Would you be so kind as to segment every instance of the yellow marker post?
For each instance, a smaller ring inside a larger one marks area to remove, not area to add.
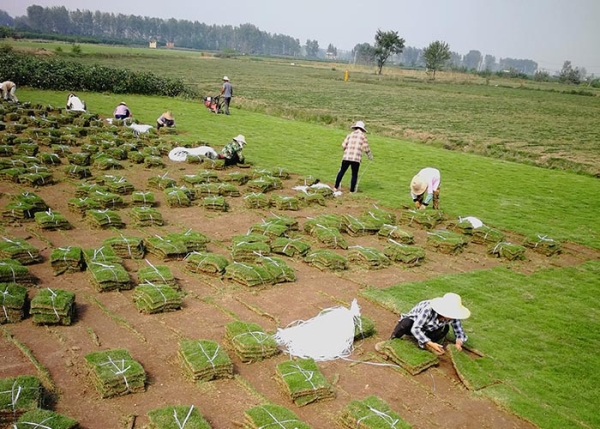
[[[348,70],[346,70],[344,76],[344,80],[345,82],[348,81],[349,77],[349,73]]]

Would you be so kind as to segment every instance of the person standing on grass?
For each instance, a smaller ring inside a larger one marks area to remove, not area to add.
[[[0,84],[0,88],[2,93],[2,96],[5,101],[9,101],[9,100],[15,103],[18,103],[19,101],[15,94],[16,90],[16,85],[14,82],[10,81],[5,81]]]
[[[428,300],[421,301],[406,314],[402,314],[391,335],[390,340],[400,338],[405,335],[411,335],[417,340],[419,347],[427,349],[438,355],[445,354],[444,347],[440,343],[445,338],[451,325],[456,339],[455,345],[458,350],[462,350],[462,346],[468,338],[463,329],[461,321],[470,317],[471,311],[463,306],[461,298],[457,293],[447,293],[443,296]],[[385,340],[374,345],[377,351],[381,353]]]
[[[421,170],[412,178],[410,186],[410,193],[416,208],[423,210],[431,203],[433,203],[433,209],[439,210],[439,201],[441,177],[440,172],[437,168],[427,167]]]
[[[118,106],[115,109],[113,113],[115,119],[124,119],[132,117],[132,113],[128,107],[125,102],[120,102]]]
[[[218,156],[219,159],[225,159],[225,166],[235,165],[238,163],[244,163],[245,159],[242,152],[243,148],[246,144],[245,137],[240,134],[232,139],[232,141],[226,144],[223,148]]]
[[[366,134],[367,132],[363,121],[358,121],[351,127],[353,131],[347,135],[342,144],[343,152],[343,156],[341,166],[335,181],[334,192],[339,192],[341,182],[348,168],[351,168],[351,173],[350,192],[355,192],[358,179],[358,174],[362,158],[362,152],[364,151],[370,160],[374,160],[371,152]]]
[[[233,96],[233,88],[227,76],[223,76],[223,83],[222,88],[220,94],[224,101],[224,112],[226,115],[230,115],[229,107],[230,105],[231,99]]]

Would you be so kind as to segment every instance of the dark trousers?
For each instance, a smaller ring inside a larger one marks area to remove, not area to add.
[[[224,109],[224,113],[227,115],[231,114],[230,113],[229,108],[231,100],[231,97],[224,97],[224,104],[223,102]]]
[[[400,338],[404,335],[411,335],[411,329],[414,323],[413,319],[407,318],[402,318],[397,324],[392,333],[391,339]],[[449,325],[446,325],[436,330],[430,331],[425,331],[425,335],[433,341],[438,342],[440,341],[445,337],[449,330]]]
[[[357,182],[358,178],[358,174],[360,166],[360,162],[352,161],[342,160],[341,166],[336,178],[335,184],[335,188],[339,189],[342,179],[349,167],[351,168],[351,173],[350,192],[355,192]]]

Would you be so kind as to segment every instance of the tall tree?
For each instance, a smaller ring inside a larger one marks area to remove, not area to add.
[[[495,56],[494,56],[487,54],[484,59],[484,70],[495,71],[496,69],[496,60]]]
[[[446,42],[440,41],[433,41],[428,47],[423,50],[423,54],[425,59],[426,64],[426,68],[433,71],[432,79],[435,80],[435,74],[437,70],[441,70],[451,58],[451,52],[449,46]]]
[[[352,51],[352,55],[355,63],[357,62],[361,64],[373,64],[375,61],[375,50],[373,46],[366,42],[361,44],[357,44]]]
[[[326,51],[328,55],[333,57],[336,58],[337,56],[337,49],[334,45],[330,43],[328,46],[327,51]]]
[[[563,83],[574,84],[579,85],[582,79],[581,72],[577,67],[573,69],[571,61],[565,61],[559,75],[559,81]]]
[[[398,32],[392,31],[386,32],[378,29],[375,36],[375,58],[377,62],[378,70],[378,74],[381,75],[383,66],[391,54],[400,54],[404,48],[405,40],[399,37]]]
[[[482,61],[482,55],[480,51],[474,50],[470,50],[463,58],[463,66],[468,70],[479,70],[479,67]]]
[[[14,23],[14,19],[5,11],[4,10],[0,10],[0,26],[8,26],[12,27]]]
[[[318,55],[319,49],[319,45],[317,40],[313,40],[307,39],[306,44],[306,56],[316,58]]]

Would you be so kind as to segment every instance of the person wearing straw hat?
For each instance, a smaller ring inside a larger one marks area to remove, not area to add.
[[[441,177],[440,172],[437,168],[427,167],[419,171],[412,179],[410,185],[410,193],[416,208],[419,209],[425,209],[431,202],[434,210],[439,210],[439,201]]]
[[[219,159],[225,159],[225,166],[234,165],[238,163],[244,163],[243,147],[246,145],[245,137],[240,134],[233,138],[231,142],[227,143],[222,149],[220,154],[218,156]]]
[[[113,113],[114,118],[117,119],[124,119],[132,117],[132,113],[128,107],[125,102],[120,102],[115,109]]]
[[[461,297],[455,293],[446,293],[444,296],[422,301],[415,306],[406,314],[402,314],[389,339],[400,338],[405,335],[411,335],[417,340],[419,347],[427,349],[438,355],[445,354],[444,347],[440,343],[446,336],[451,325],[456,339],[455,343],[457,350],[462,350],[462,346],[468,338],[462,327],[461,320],[469,318],[471,313],[469,309],[463,306]],[[376,344],[375,349],[381,352],[384,341]]]
[[[0,88],[2,95],[2,96],[5,101],[9,101],[9,100],[15,103],[18,103],[19,101],[15,94],[16,90],[16,85],[14,82],[10,81],[5,81],[0,84]]]
[[[230,105],[231,99],[233,96],[233,88],[227,76],[223,76],[223,83],[220,95],[223,100],[224,113],[227,115],[230,115],[229,107]]]
[[[156,126],[158,131],[159,129],[163,127],[170,127],[168,128],[175,126],[175,123],[174,118],[171,111],[170,110],[165,112],[157,119],[157,124]]]
[[[368,142],[365,125],[363,121],[358,121],[351,127],[353,131],[347,135],[342,144],[343,154],[341,166],[335,181],[334,192],[336,193],[340,192],[340,183],[349,167],[351,171],[350,192],[355,192],[358,179],[358,174],[362,158],[363,150],[372,162],[373,158]]]

